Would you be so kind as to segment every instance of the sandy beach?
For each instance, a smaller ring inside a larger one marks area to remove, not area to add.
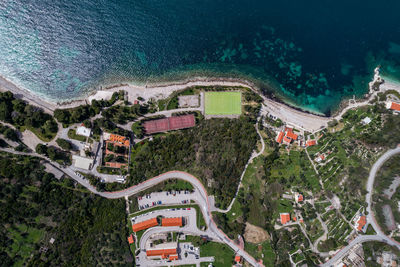
[[[194,86],[239,86],[246,87],[260,94],[264,98],[264,103],[262,111],[263,115],[272,115],[277,117],[289,124],[305,131],[315,132],[327,125],[328,121],[335,119],[339,120],[344,113],[349,109],[364,105],[375,96],[377,92],[372,93],[366,98],[353,102],[347,100],[343,102],[339,111],[333,117],[329,117],[318,115],[289,106],[288,104],[273,100],[261,94],[259,89],[251,82],[235,79],[194,77],[189,80],[179,82],[175,82],[160,84],[154,84],[141,86],[130,84],[122,84],[109,87],[93,92],[87,96],[83,96],[83,100],[79,100],[63,103],[56,103],[45,100],[27,90],[22,89],[6,79],[0,76],[0,91],[11,91],[19,98],[23,99],[30,103],[41,107],[52,115],[56,108],[72,108],[87,103],[91,103],[91,100],[110,99],[113,93],[124,89],[128,95],[128,99],[131,103],[140,96],[146,100],[167,98],[173,92]],[[400,91],[400,85],[390,82],[386,82],[380,86],[380,91],[384,91],[392,89]]]
[[[28,90],[20,88],[10,81],[0,75],[0,92],[11,91],[16,98],[22,99],[33,105],[39,106],[45,111],[53,115],[54,110],[58,108],[70,108],[85,104],[85,101],[83,100],[72,101],[71,103],[62,103],[60,104],[45,100],[45,99],[40,96],[33,93]]]

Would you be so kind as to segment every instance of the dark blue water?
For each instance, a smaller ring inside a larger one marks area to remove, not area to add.
[[[101,85],[123,82],[138,82],[177,80],[192,75],[205,75],[242,77],[254,81],[266,91],[273,91],[292,104],[311,110],[328,114],[346,97],[361,96],[367,92],[367,85],[377,64],[381,64],[385,74],[395,79],[400,77],[400,20],[398,16],[400,1],[331,1],[326,0],[290,1],[250,0],[244,1],[198,0],[132,0],[128,1],[84,0],[0,0],[0,73],[19,85],[47,98],[55,100],[67,100],[79,97]]]

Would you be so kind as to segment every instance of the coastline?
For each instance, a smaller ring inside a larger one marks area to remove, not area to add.
[[[41,107],[45,111],[53,115],[55,109],[60,108],[72,108],[86,103],[86,100],[75,100],[70,102],[60,103],[56,103],[41,97],[40,95],[35,94],[27,89],[23,89],[4,77],[0,75],[0,92],[11,91],[15,97],[26,101],[31,104]]]
[[[198,86],[239,86],[248,88],[259,94],[263,99],[265,104],[262,111],[266,114],[279,115],[278,117],[284,118],[288,123],[308,131],[316,131],[327,125],[327,122],[333,119],[340,119],[344,112],[352,108],[368,103],[377,92],[367,92],[362,98],[354,99],[343,99],[334,113],[329,116],[306,110],[278,97],[272,92],[264,92],[252,82],[243,79],[233,78],[221,78],[193,77],[183,80],[173,82],[155,83],[138,85],[127,83],[111,85],[89,93],[85,95],[80,99],[63,102],[53,102],[45,99],[37,95],[26,89],[22,89],[4,77],[0,76],[0,91],[12,91],[16,97],[38,106],[53,115],[55,109],[62,108],[60,109],[72,108],[84,104],[88,104],[94,99],[107,99],[111,98],[112,94],[121,90],[125,90],[128,95],[128,100],[132,103],[140,96],[147,100],[151,98],[156,99],[166,98],[172,93],[189,87]],[[392,83],[388,84],[384,83],[380,85],[385,89],[394,87]],[[377,68],[375,74],[379,76],[379,68]]]
[[[327,117],[323,114],[304,109],[293,104],[278,97],[277,98],[273,92],[268,92],[267,96],[264,95],[260,88],[253,83],[245,79],[231,78],[206,77],[196,76],[186,79],[177,81],[167,82],[151,83],[140,85],[129,83],[114,84],[97,90],[93,90],[77,99],[59,102],[53,101],[40,96],[27,89],[22,88],[6,78],[0,75],[0,92],[8,91],[6,90],[13,92],[15,96],[28,102],[41,107],[47,111],[53,113],[55,109],[61,108],[62,109],[72,108],[89,103],[94,99],[98,100],[103,99],[111,98],[112,93],[121,90],[127,90],[129,100],[133,102],[138,96],[145,95],[157,98],[166,97],[171,93],[175,91],[182,90],[188,87],[197,86],[239,86],[246,87],[261,95],[264,99],[268,99],[304,113],[312,114],[316,116]]]

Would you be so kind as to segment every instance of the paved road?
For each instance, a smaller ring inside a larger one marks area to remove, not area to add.
[[[94,193],[109,199],[115,199],[136,194],[157,184],[163,181],[171,179],[180,179],[191,183],[196,190],[200,193],[196,202],[199,206],[210,231],[222,242],[226,244],[253,266],[264,266],[255,260],[255,259],[242,249],[240,248],[219,229],[212,218],[210,203],[209,204],[207,192],[200,181],[195,177],[188,173],[179,171],[173,171],[167,172],[153,178],[149,179],[144,182],[121,191],[113,192],[99,192],[86,181],[79,177],[68,167],[66,170],[71,177]]]
[[[334,256],[328,261],[322,265],[320,266],[324,266],[328,267],[332,266],[336,266],[336,262],[338,261],[348,253],[350,249],[354,247],[357,243],[358,244],[371,241],[377,241],[386,243],[393,246],[393,242],[387,243],[388,240],[380,237],[381,236],[375,235],[361,235],[351,241],[348,246],[345,247],[341,250]]]
[[[367,190],[366,201],[368,205],[367,208],[368,215],[367,216],[367,220],[372,226],[378,235],[383,236],[388,239],[390,239],[388,236],[387,238],[377,223],[374,216],[372,208],[372,195],[374,190],[373,189],[375,178],[377,173],[384,163],[393,156],[400,153],[400,146],[396,147],[398,148],[392,149],[383,154],[375,163],[372,167],[370,171],[367,186]],[[400,245],[397,241],[396,243],[397,243],[396,247],[400,250]]]
[[[146,243],[148,239],[152,236],[156,234],[163,234],[174,232],[180,232],[190,235],[198,236],[205,235],[210,235],[208,234],[210,233],[201,231],[196,228],[188,227],[154,227],[149,229],[144,233],[140,239],[140,242],[139,247],[142,249],[146,247]],[[165,266],[165,262],[161,261],[159,263],[156,261],[151,260],[147,260],[146,253],[142,252],[139,255],[139,261],[138,263],[142,266]],[[180,260],[180,264],[193,264],[193,261],[188,262],[184,262],[184,260]]]
[[[375,162],[370,171],[367,184],[367,190],[366,201],[368,205],[367,208],[368,215],[367,216],[367,221],[374,229],[377,234],[375,235],[361,235],[351,241],[349,245],[345,247],[341,250],[332,258],[321,266],[332,266],[348,252],[354,245],[365,242],[370,241],[379,241],[395,247],[400,250],[400,243],[396,241],[385,235],[377,223],[374,216],[372,208],[372,201],[373,187],[376,175],[379,170],[386,161],[395,155],[400,153],[400,145],[397,148],[389,150],[385,153]]]
[[[258,262],[255,259],[242,249],[235,244],[232,240],[227,237],[225,233],[220,230],[212,219],[211,208],[210,204],[208,200],[209,198],[206,190],[198,179],[189,173],[178,171],[173,171],[167,172],[147,180],[144,182],[121,191],[111,192],[99,192],[85,179],[76,174],[73,168],[69,167],[63,168],[58,164],[54,162],[51,162],[53,166],[57,167],[76,181],[85,187],[90,191],[105,198],[114,199],[122,198],[136,194],[157,184],[166,180],[173,179],[180,179],[191,183],[196,190],[200,193],[198,198],[195,203],[199,206],[210,231],[219,241],[224,243],[233,249],[235,253],[241,256],[253,266],[264,266]],[[44,156],[33,153],[27,153],[14,151],[11,149],[0,149],[1,150],[7,152],[21,155],[36,156],[49,160]]]
[[[226,213],[230,211],[236,199],[239,192],[240,186],[241,188],[243,178],[250,163],[251,164],[252,163],[254,159],[263,154],[265,149],[265,143],[258,126],[261,119],[261,118],[260,114],[257,119],[257,123],[255,125],[256,130],[261,142],[262,146],[260,151],[259,152],[253,151],[253,152],[246,165],[241,175],[239,183],[234,197],[228,207],[224,210],[217,208],[213,205],[211,205],[213,210],[211,211],[218,211],[216,212]]]

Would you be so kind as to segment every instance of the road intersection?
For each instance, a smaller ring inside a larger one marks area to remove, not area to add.
[[[211,213],[212,209],[209,201],[209,197],[206,190],[201,182],[194,176],[188,173],[180,171],[170,171],[149,179],[141,183],[120,191],[110,192],[101,192],[91,185],[88,180],[81,175],[79,175],[73,167],[63,167],[56,163],[51,161],[44,156],[34,153],[18,152],[11,149],[3,148],[0,151],[22,155],[31,156],[36,156],[50,161],[52,165],[66,174],[93,193],[109,199],[115,199],[124,198],[138,193],[166,180],[174,179],[178,179],[186,181],[192,184],[195,190],[199,193],[197,199],[195,199],[196,204],[199,206],[208,227],[207,230],[208,234],[212,234],[215,240],[224,243],[234,250],[234,252],[242,257],[253,266],[263,266],[263,264],[258,262],[242,248],[241,248],[222,231],[218,227],[214,221]]]
[[[374,181],[377,174],[379,170],[385,162],[395,155],[400,154],[400,145],[394,149],[389,150],[382,155],[373,165],[370,171],[367,184],[367,192],[366,196],[367,208],[367,222],[372,226],[376,233],[375,235],[360,235],[350,242],[347,246],[342,249],[337,253],[328,261],[321,266],[333,266],[339,260],[346,255],[347,252],[357,244],[366,242],[371,241],[379,241],[395,247],[400,250],[400,243],[389,237],[384,234],[384,233],[376,222],[372,208],[372,198]]]

